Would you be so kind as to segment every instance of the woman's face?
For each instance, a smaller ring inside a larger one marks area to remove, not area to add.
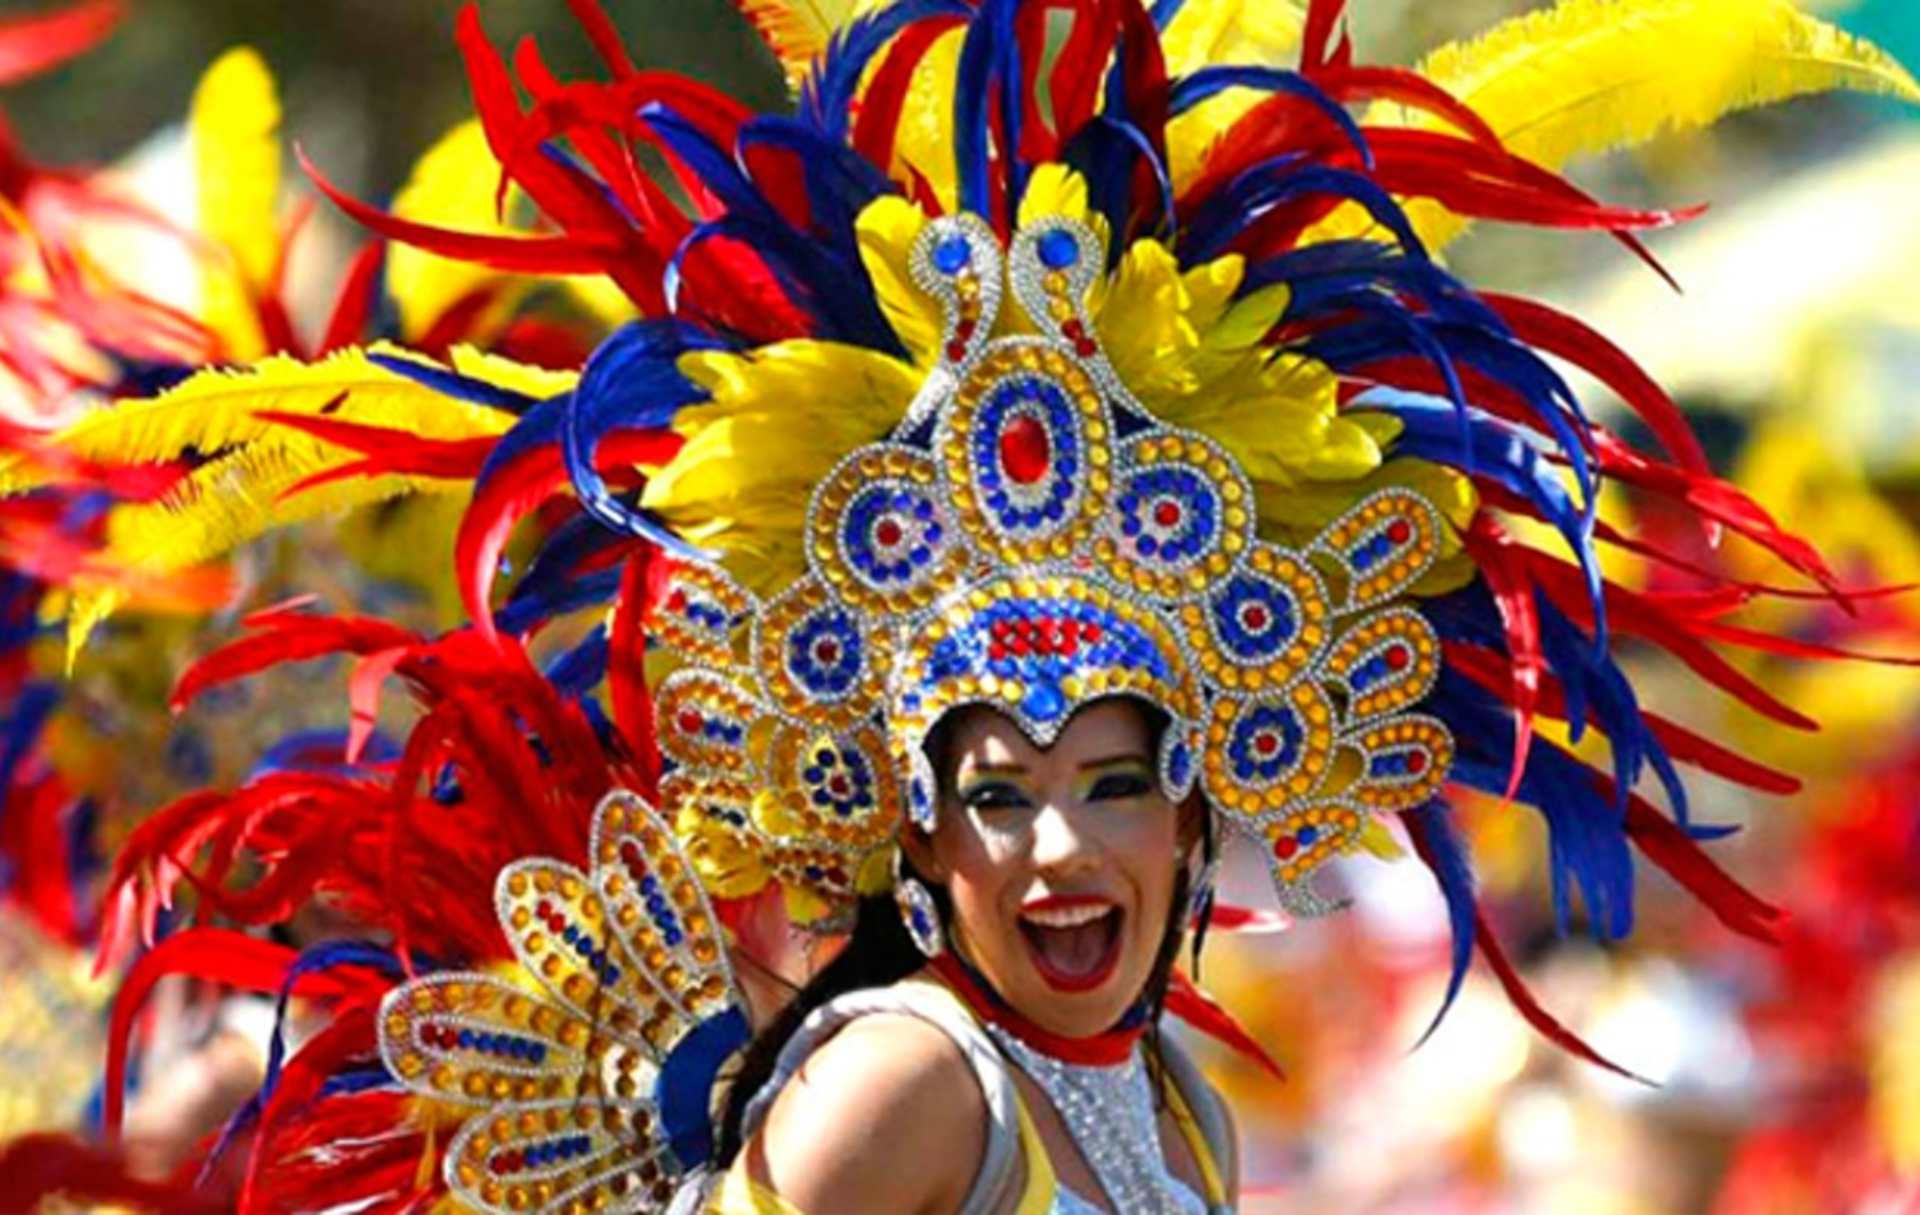
[[[914,848],[916,867],[948,888],[954,908],[949,940],[1019,1013],[1049,1032],[1082,1038],[1112,1028],[1143,992],[1167,929],[1177,866],[1182,863],[1179,814],[1161,790],[1154,758],[1155,742],[1142,708],[1124,700],[1104,700],[1077,713],[1051,749],[1037,749],[1011,720],[991,710],[971,709],[953,722],[938,827],[928,842]]]

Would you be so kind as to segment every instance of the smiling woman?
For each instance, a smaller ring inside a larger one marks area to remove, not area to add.
[[[1155,1025],[1204,860],[1205,809],[1197,794],[1176,806],[1159,786],[1155,762],[1167,717],[1142,701],[1104,697],[1077,711],[1050,747],[1037,747],[1007,715],[979,706],[958,710],[936,726],[926,744],[939,785],[938,826],[906,834],[899,909],[880,899],[863,902],[850,946],[753,1046],[735,1084],[720,1157],[732,1165],[714,1210],[785,1211],[774,1196],[805,1211],[1037,1211],[1201,1212],[1231,1205],[1237,1188],[1226,1108],[1170,1039],[1133,1047]],[[874,1159],[923,1160],[923,1169],[875,1169]],[[820,1135],[822,1122],[862,1132]]]

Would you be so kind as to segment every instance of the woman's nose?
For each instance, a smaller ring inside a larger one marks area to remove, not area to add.
[[[1091,831],[1086,808],[1057,798],[1040,807],[1033,822],[1032,860],[1036,867],[1058,869],[1098,863],[1099,843],[1096,834]]]

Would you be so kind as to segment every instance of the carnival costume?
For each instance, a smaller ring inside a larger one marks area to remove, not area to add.
[[[1538,303],[1472,291],[1434,253],[1476,217],[1609,232],[1651,261],[1632,233],[1685,215],[1601,205],[1553,173],[1568,158],[1740,106],[1839,84],[1920,96],[1891,60],[1778,2],[1570,0],[1412,71],[1356,65],[1336,1],[951,0],[749,6],[798,85],[793,115],[757,115],[683,77],[636,70],[603,13],[574,4],[614,80],[559,83],[529,47],[508,67],[468,8],[458,29],[491,155],[549,225],[530,234],[454,232],[333,197],[389,238],[506,271],[610,277],[639,312],[572,377],[461,351],[441,363],[394,347],[194,377],[126,423],[109,411],[74,432],[87,459],[160,458],[158,434],[206,461],[144,521],[203,523],[217,486],[346,504],[417,488],[474,488],[454,553],[471,627],[432,639],[371,619],[274,608],[183,678],[177,702],[278,662],[344,652],[357,660],[346,767],[269,771],[233,794],[196,794],[158,813],[121,855],[110,950],[130,944],[190,869],[204,911],[266,924],[318,893],[383,941],[320,946],[299,956],[219,928],[164,939],[133,969],[109,1074],[111,1124],[131,1011],[157,976],[184,970],[316,999],[332,1014],[235,1124],[255,1133],[245,1204],[273,1210],[662,1211],[713,1153],[712,1110],[749,1025],[729,954],[753,946],[746,908],[775,891],[793,921],[834,933],[860,898],[892,887],[897,832],[937,817],[927,733],[959,706],[990,705],[1045,747],[1081,706],[1124,695],[1165,714],[1157,776],[1169,799],[1201,793],[1220,837],[1259,848],[1284,908],[1308,916],[1339,907],[1322,869],[1342,854],[1416,852],[1446,895],[1456,992],[1477,946],[1527,1017],[1560,1044],[1599,1060],[1529,998],[1476,905],[1465,848],[1442,797],[1449,782],[1537,808],[1548,824],[1555,912],[1613,940],[1631,930],[1636,850],[1742,932],[1767,939],[1775,913],[1705,857],[1678,765],[1767,789],[1789,779],[1644,710],[1613,654],[1616,637],[1652,643],[1766,716],[1806,726],[1708,643],[1835,657],[1725,620],[1768,586],[1728,581],[1596,516],[1601,481],[1678,503],[1708,531],[1760,547],[1844,604],[1821,558],[1708,470],[1674,404],[1600,335]],[[1075,1210],[1003,1089],[1008,1058],[1048,1090],[1117,1209],[1187,1211],[1226,1202],[1217,1117],[1175,1076],[1209,1193],[1193,1195],[1100,1124],[1142,1108],[1137,1023],[1065,1061],[946,953],[943,1023],[973,1053],[998,1126],[988,1154],[1024,1160],[1025,1179],[978,1209]],[[1642,56],[1722,37],[1732,65],[1679,107],[1642,71]],[[1643,452],[1585,415],[1550,355],[1612,386],[1665,453]],[[415,690],[422,714],[392,762],[367,759],[381,681],[397,673]],[[1685,569],[1702,590],[1645,594],[1606,581],[1600,544]],[[512,524],[542,505],[551,531],[503,605],[490,592]],[[540,671],[523,645],[569,612],[612,608]],[[1542,716],[1607,738],[1605,772],[1533,729]],[[1172,1007],[1232,1041],[1232,1020],[1176,977]],[[903,885],[903,916],[937,955],[933,904]],[[800,1035],[782,1067],[854,1008],[838,1003]],[[1511,520],[1542,524],[1562,556],[1521,542]],[[675,191],[638,168],[637,147],[661,158]],[[230,543],[276,520],[219,520]],[[1563,73],[1574,106],[1540,82],[1542,64]],[[1651,771],[1672,814],[1634,791]]]

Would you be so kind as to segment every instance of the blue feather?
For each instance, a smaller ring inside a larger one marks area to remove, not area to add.
[[[962,0],[898,0],[894,4],[856,19],[836,34],[823,54],[813,62],[801,84],[797,115],[821,135],[836,141],[845,141],[856,95],[873,59],[905,28],[929,17],[970,15],[973,8]]]
[[[639,536],[681,555],[694,556],[698,552],[661,523],[622,501],[611,490],[593,463],[602,436],[616,429],[656,430],[668,426],[681,407],[706,399],[706,391],[679,373],[676,360],[689,351],[721,348],[722,342],[678,321],[660,320],[629,323],[600,345],[589,360],[563,418],[559,436],[570,479],[583,508],[605,526],[619,533]]]
[[[442,394],[453,398],[487,406],[517,415],[523,415],[540,402],[530,396],[407,357],[376,353],[368,353],[369,361]]]
[[[1329,196],[1357,203],[1394,236],[1410,257],[1426,258],[1426,251],[1405,213],[1391,195],[1366,176],[1346,170],[1321,167],[1303,167],[1297,156],[1289,155],[1254,164],[1212,194],[1188,217],[1177,251],[1182,265],[1193,266],[1221,256],[1236,238],[1275,207],[1303,197]]]
[[[600,683],[606,674],[610,652],[608,633],[606,624],[596,624],[581,641],[561,654],[545,667],[543,674],[559,693],[570,699],[583,696]]]
[[[1108,251],[1108,270],[1118,263],[1134,230],[1134,185],[1137,167],[1144,163],[1153,174],[1159,197],[1158,229],[1166,234],[1179,230],[1173,186],[1167,167],[1144,132],[1135,125],[1107,114],[1093,116],[1074,136],[1062,151],[1062,159],[1088,182],[1090,207],[1104,216],[1114,237]]]
[[[1436,880],[1446,904],[1451,932],[1449,978],[1443,1001],[1419,1042],[1423,1045],[1437,1029],[1461,991],[1471,963],[1476,935],[1475,884],[1467,848],[1453,825],[1448,806],[1436,800],[1404,814],[1402,818],[1422,848],[1422,855]]]
[[[1297,72],[1265,67],[1238,65],[1215,65],[1203,68],[1172,82],[1169,103],[1169,114],[1177,116],[1229,88],[1240,87],[1271,93],[1282,93],[1307,101],[1338,127],[1369,170],[1375,166],[1374,156],[1361,128],[1345,108]]]

